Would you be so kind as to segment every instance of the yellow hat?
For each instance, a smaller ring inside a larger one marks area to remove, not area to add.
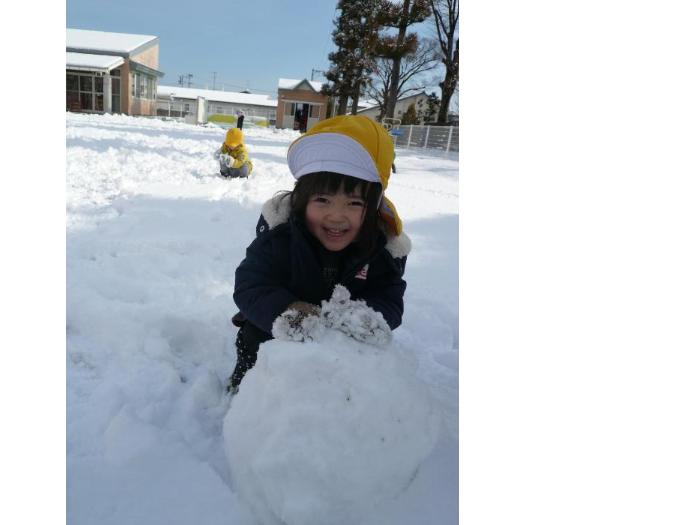
[[[243,143],[243,134],[241,129],[235,128],[231,128],[226,132],[226,137],[224,143],[230,148],[234,148],[239,145]]]
[[[291,172],[297,179],[306,174],[327,171],[354,177],[371,182],[380,182],[384,191],[387,189],[394,156],[393,140],[389,134],[380,124],[365,116],[345,115],[320,121],[290,145],[287,155],[287,161]],[[402,224],[394,206],[384,194],[379,209],[381,216],[393,229],[398,236],[401,232]]]

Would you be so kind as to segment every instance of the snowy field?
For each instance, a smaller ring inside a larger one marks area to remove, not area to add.
[[[223,390],[235,362],[232,294],[235,270],[252,238],[262,203],[277,191],[291,189],[293,180],[284,161],[288,144],[299,134],[288,130],[246,129],[246,141],[255,170],[249,180],[223,180],[212,154],[224,137],[223,129],[120,116],[67,114],[67,452],[67,521],[73,525],[124,525],[257,524],[261,514],[251,504],[251,495],[240,487],[248,471],[236,462],[223,435],[232,411],[262,407],[246,396],[244,379],[239,406]],[[396,205],[414,245],[406,267],[405,313],[402,326],[394,332],[393,355],[378,358],[390,375],[396,370],[411,370],[417,386],[411,395],[438,417],[437,434],[407,486],[376,501],[368,497],[354,523],[366,525],[457,524],[458,494],[458,165],[456,156],[397,149],[397,173],[392,176],[387,194]],[[273,385],[295,390],[295,382],[275,374],[275,361],[286,370],[296,370],[285,343],[272,342],[267,356],[252,372],[249,388]],[[406,387],[375,373],[363,377],[372,385],[358,385],[357,396],[369,392],[397,408],[415,400],[400,389]],[[385,465],[358,457],[337,465],[359,465],[368,481],[381,478]],[[370,404],[358,421],[372,431],[384,425]],[[269,390],[265,399],[280,411],[277,399],[303,399]],[[303,507],[307,494],[287,495],[287,505]],[[324,420],[338,434],[343,423],[334,412]],[[313,364],[316,349],[309,345],[298,356]],[[247,417],[269,423],[268,414],[248,411]],[[273,479],[264,489],[273,495],[283,487]],[[276,471],[276,479],[302,474]],[[279,469],[289,457],[277,455]],[[364,492],[357,487],[348,499]],[[300,486],[315,487],[307,478]]]

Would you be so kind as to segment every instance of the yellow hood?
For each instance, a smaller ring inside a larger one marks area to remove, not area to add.
[[[239,145],[243,143],[244,137],[241,129],[236,128],[232,128],[227,131],[226,136],[224,142],[228,147],[232,149]]]

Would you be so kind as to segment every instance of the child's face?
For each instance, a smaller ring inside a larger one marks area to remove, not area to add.
[[[307,228],[321,243],[328,251],[339,251],[347,247],[358,236],[365,214],[365,201],[360,195],[358,187],[352,194],[343,193],[342,188],[336,194],[322,193],[311,195],[306,207],[305,217]]]

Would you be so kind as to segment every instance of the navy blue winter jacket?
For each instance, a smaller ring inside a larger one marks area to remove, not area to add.
[[[273,197],[264,205],[257,227],[256,238],[246,250],[246,256],[235,272],[234,301],[245,318],[263,331],[270,333],[275,319],[295,301],[303,301],[318,305],[324,300],[329,299],[331,291],[323,279],[321,259],[323,247],[308,231],[304,223],[291,214],[290,200],[286,194]],[[402,278],[411,244],[409,238],[403,233],[397,236],[382,233],[375,249],[369,256],[361,257],[350,252],[341,266],[336,280],[350,291],[352,299],[363,299],[372,308],[382,314],[390,327],[394,329],[400,325],[403,312],[403,299],[406,283]]]

